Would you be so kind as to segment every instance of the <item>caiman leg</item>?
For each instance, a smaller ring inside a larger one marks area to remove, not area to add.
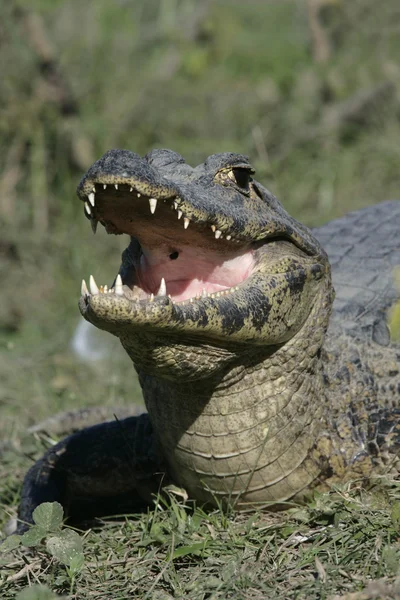
[[[80,431],[66,438],[48,450],[44,456],[31,467],[24,480],[18,516],[18,533],[22,533],[32,521],[32,513],[40,503],[57,501],[61,503],[67,516],[75,521],[88,515],[95,516],[141,510],[152,502],[153,495],[159,491],[161,485],[166,483],[165,472],[156,444],[151,424],[146,413],[137,417],[132,417],[119,421],[100,424]]]

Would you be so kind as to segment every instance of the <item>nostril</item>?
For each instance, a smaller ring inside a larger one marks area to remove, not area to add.
[[[169,255],[170,260],[171,259],[172,260],[176,260],[178,258],[179,254],[179,252],[177,251],[174,252]]]

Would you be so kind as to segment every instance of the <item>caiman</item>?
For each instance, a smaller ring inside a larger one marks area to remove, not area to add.
[[[166,485],[175,484],[199,503],[242,510],[280,507],[303,501],[306,494],[350,479],[363,480],[382,473],[398,476],[400,433],[400,345],[391,340],[387,317],[396,300],[395,269],[400,263],[400,201],[389,201],[350,214],[312,232],[291,217],[271,193],[253,179],[254,171],[245,156],[232,153],[214,154],[194,169],[178,154],[169,150],[155,150],[143,157],[126,150],[110,150],[92,166],[80,182],[77,192],[94,232],[99,222],[109,234],[126,234],[131,238],[113,285],[98,286],[91,275],[88,287],[83,280],[79,308],[86,321],[118,337],[137,370],[148,413],[87,428],[70,436],[48,450],[26,475],[19,512],[20,528],[32,521],[32,511],[43,501],[60,501],[68,515],[114,514],[125,510],[143,510]]]

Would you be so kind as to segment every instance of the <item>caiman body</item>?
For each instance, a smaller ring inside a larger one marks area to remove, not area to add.
[[[400,202],[393,201],[354,213],[316,230],[315,235],[289,216],[274,196],[253,179],[253,170],[245,157],[235,154],[215,154],[194,170],[174,151],[157,150],[142,158],[129,151],[112,150],[90,168],[77,189],[94,230],[99,222],[112,234],[128,233],[131,239],[114,285],[98,288],[93,278],[82,286],[80,312],[91,323],[118,336],[138,371],[148,414],[98,426],[76,433],[49,450],[26,476],[19,517],[29,523],[33,509],[44,500],[60,500],[70,514],[117,512],[127,506],[139,507],[152,501],[152,495],[170,482],[182,487],[197,501],[250,510],[300,500],[314,488],[325,489],[332,483],[389,471],[397,473],[399,441],[400,347],[391,340],[386,318],[396,299],[394,268],[400,264]],[[330,256],[337,296],[331,321],[330,317],[334,295],[329,261],[323,245]]]

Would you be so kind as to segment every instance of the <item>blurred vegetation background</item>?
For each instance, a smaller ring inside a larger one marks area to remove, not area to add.
[[[125,241],[99,231],[94,238],[74,191],[82,175],[91,163],[112,147],[127,148],[143,154],[155,147],[169,147],[181,153],[193,166],[212,153],[232,150],[249,155],[257,171],[257,179],[272,190],[294,216],[312,227],[356,208],[399,196],[400,130],[400,5],[396,0],[245,0],[89,0],[81,3],[63,0],[12,0],[0,3],[0,43],[2,74],[0,85],[0,265],[2,284],[0,311],[1,360],[0,364],[2,429],[10,435],[17,422],[25,425],[55,410],[85,404],[129,402],[136,395],[130,362],[118,353],[116,341],[108,366],[82,365],[70,350],[70,341],[79,319],[77,304],[81,279],[92,273],[102,283],[113,281]]]

